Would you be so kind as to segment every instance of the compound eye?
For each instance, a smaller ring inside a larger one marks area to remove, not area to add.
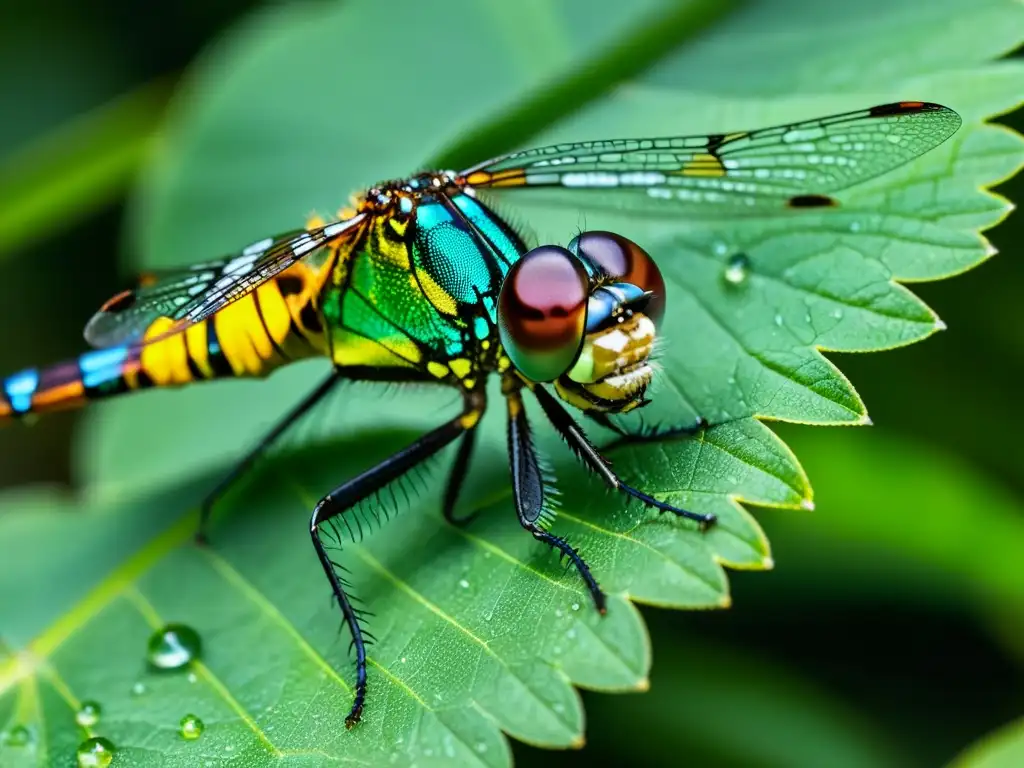
[[[569,243],[568,250],[594,263],[617,282],[629,283],[653,295],[643,311],[657,326],[665,314],[666,291],[664,279],[657,265],[648,253],[633,241],[614,233],[605,231],[582,232]]]
[[[498,301],[498,319],[500,340],[511,361],[522,374],[533,381],[542,382],[553,380],[568,371],[580,354],[585,333],[590,282],[585,268],[578,258],[564,248],[557,246],[541,246],[528,252],[511,267],[503,282]]]

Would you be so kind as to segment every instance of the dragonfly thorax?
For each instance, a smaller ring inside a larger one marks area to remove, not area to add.
[[[359,204],[360,212],[403,216],[411,213],[417,200],[425,195],[440,192],[450,195],[457,192],[458,185],[455,181],[455,174],[451,171],[432,171],[418,174],[407,178],[382,181],[369,188],[361,197]]]

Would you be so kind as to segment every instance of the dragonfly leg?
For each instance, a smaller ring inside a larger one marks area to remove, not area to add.
[[[478,510],[459,517],[454,514],[454,508],[468,471],[471,456],[476,440],[476,428],[467,431],[462,438],[456,457],[451,469],[445,492],[443,506],[443,514],[446,521],[451,524],[458,526],[466,525],[470,522],[479,514]]]
[[[559,551],[560,555],[573,563],[589,590],[597,610],[602,614],[606,613],[606,598],[592,574],[589,567],[577,551],[566,540],[547,531],[542,525],[545,514],[545,497],[547,493],[544,478],[533,443],[520,392],[517,388],[505,393],[508,409],[508,444],[511,467],[514,500],[520,524],[538,540]]]
[[[709,427],[708,421],[703,416],[698,416],[694,422],[690,424],[664,427],[660,426],[645,428],[638,432],[630,432],[612,421],[605,413],[597,411],[586,411],[585,415],[593,421],[604,427],[617,433],[619,437],[604,447],[605,451],[611,447],[616,447],[621,445],[661,441],[675,438],[692,436]]]
[[[650,507],[698,522],[703,530],[715,523],[716,517],[712,514],[701,514],[682,509],[656,499],[624,483],[611,468],[610,464],[589,440],[581,428],[550,393],[538,385],[533,388],[534,393],[548,418],[573,452],[592,471],[601,476],[610,487],[620,491]]]
[[[474,426],[483,412],[484,402],[482,393],[473,393],[467,400],[466,407],[461,415],[421,437],[405,448],[330,492],[317,504],[311,515],[310,528],[312,543],[352,636],[356,657],[357,678],[354,701],[345,722],[348,729],[359,721],[365,704],[367,683],[366,674],[366,644],[358,613],[353,607],[335,563],[328,555],[321,536],[321,525],[346,513],[418,464],[428,459]]]
[[[262,454],[295,422],[300,418],[325,396],[342,379],[338,370],[333,372],[275,425],[242,460],[238,462],[204,499],[200,507],[200,519],[195,538],[196,542],[202,544],[208,543],[207,531],[214,505],[253,465]]]

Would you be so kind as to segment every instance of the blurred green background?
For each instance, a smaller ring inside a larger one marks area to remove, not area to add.
[[[913,347],[879,354],[830,356],[858,387],[876,425],[869,429],[830,429],[775,425],[804,465],[815,487],[816,513],[759,513],[772,545],[776,568],[771,574],[731,573],[735,609],[716,613],[665,612],[644,608],[656,652],[649,693],[632,695],[586,694],[588,747],[577,753],[552,753],[514,744],[519,764],[588,764],[598,759],[659,765],[745,766],[940,765],[982,735],[1024,713],[1024,610],[1010,601],[1020,590],[1003,589],[1024,567],[1024,543],[1013,539],[1024,521],[1021,383],[1024,378],[1024,330],[1019,299],[1024,280],[1024,219],[1014,215],[988,235],[1002,254],[965,276],[913,288],[947,322],[949,330]],[[127,282],[121,269],[124,204],[134,167],[141,161],[175,80],[206,43],[256,4],[250,0],[190,0],[146,6],[121,0],[89,4],[54,0],[44,4],[5,4],[0,13],[0,205],[33,225],[28,233],[9,215],[0,229],[0,370],[12,371],[79,353],[82,323],[99,304]],[[72,483],[70,453],[78,414],[59,414],[33,427],[0,431],[0,484]],[[32,204],[68,199],[69,220],[35,224]],[[1024,176],[999,190],[1013,200],[1024,200]],[[1007,125],[1024,129],[1024,115],[1004,117]],[[885,522],[862,529],[863,519]],[[887,536],[862,534],[882,527]]]

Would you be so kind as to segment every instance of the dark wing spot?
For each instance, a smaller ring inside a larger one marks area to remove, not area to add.
[[[136,303],[137,297],[133,290],[126,290],[111,298],[101,307],[101,311],[106,312],[115,313],[124,311],[130,308]]]
[[[871,117],[879,117],[906,114],[914,114],[927,111],[935,111],[943,109],[941,105],[933,103],[914,101],[905,101],[876,106],[868,110]]]
[[[277,284],[283,296],[296,295],[302,293],[305,285],[304,281],[301,278],[294,275],[285,275],[277,278]]]
[[[825,195],[809,194],[807,195],[798,195],[791,198],[787,202],[787,206],[791,208],[804,208],[833,207],[838,204],[835,199]]]

